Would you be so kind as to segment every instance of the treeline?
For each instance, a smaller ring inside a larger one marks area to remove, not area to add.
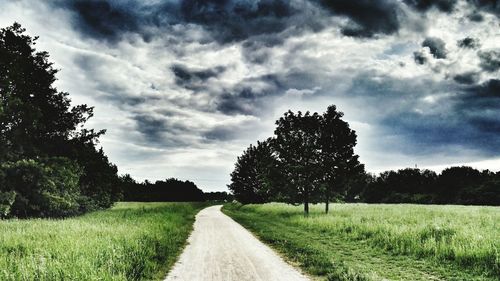
[[[381,173],[378,177],[367,175],[364,182],[358,183],[358,186],[351,190],[348,200],[355,201],[360,201],[370,203],[406,203],[429,204],[452,204],[475,205],[489,205],[500,206],[500,172],[495,173],[488,170],[480,171],[471,167],[463,166],[459,167],[452,167],[445,169],[438,175],[433,171],[408,168],[395,171],[388,171]]]
[[[188,202],[211,201],[230,201],[233,199],[231,195],[226,192],[211,192],[205,193],[195,185],[197,184],[190,181],[183,181],[173,178],[162,181],[157,181],[153,183],[147,180],[141,183],[136,181],[128,175],[121,177],[121,183],[120,185],[123,191],[124,201],[155,202]]]
[[[336,106],[330,106],[324,114],[294,113],[290,111],[277,121],[274,136],[264,141],[249,146],[237,160],[234,170],[231,174],[231,184],[227,186],[233,193],[236,200],[242,203],[261,203],[275,201],[296,204],[304,204],[304,210],[307,214],[309,203],[325,202],[325,211],[328,212],[328,203],[332,201],[344,202],[391,203],[448,204],[500,205],[500,172],[479,171],[470,167],[452,167],[444,170],[439,175],[430,170],[406,169],[395,171],[388,171],[376,176],[367,173],[352,150],[356,144],[356,134],[342,118],[343,114],[336,111]]]
[[[109,162],[102,149],[97,148],[98,139],[104,132],[84,128],[84,124],[93,116],[93,108],[86,105],[72,106],[67,93],[58,91],[54,86],[56,70],[48,60],[49,56],[47,52],[37,52],[34,48],[37,39],[24,34],[25,30],[18,23],[0,30],[0,218],[12,216],[21,217],[63,217],[109,207],[121,197],[116,166]]]

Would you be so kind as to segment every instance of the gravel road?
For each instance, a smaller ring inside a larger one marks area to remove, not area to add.
[[[248,231],[229,217],[221,212],[221,206],[213,206],[204,209],[197,214],[193,232],[189,238],[187,246],[165,280],[205,281],[258,280],[266,281],[277,280],[293,281],[298,280],[310,280],[285,262],[272,250],[257,239]]]

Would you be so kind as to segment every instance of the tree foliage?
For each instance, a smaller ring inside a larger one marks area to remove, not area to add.
[[[269,201],[271,197],[271,191],[268,180],[269,171],[272,167],[274,160],[269,141],[265,141],[263,142],[258,142],[256,146],[250,145],[237,160],[234,171],[231,174],[231,183],[228,187],[238,201],[245,204],[252,203],[263,203]]]
[[[353,183],[353,179],[364,175],[364,167],[359,161],[359,156],[354,153],[354,149],[357,137],[355,131],[350,128],[348,123],[342,120],[343,113],[337,111],[335,105],[331,105],[323,115],[320,121],[319,138],[319,147],[320,145],[319,155],[321,164],[320,168],[324,191],[325,211],[328,212],[329,203],[333,196],[347,193],[348,183]]]
[[[232,182],[229,187],[235,195],[236,199],[243,203],[259,203],[274,200],[297,204],[303,203],[305,213],[309,212],[309,203],[329,202],[333,196],[345,196],[346,188],[354,183],[353,178],[360,174],[364,174],[364,167],[359,163],[358,158],[353,149],[356,143],[356,134],[342,118],[343,114],[336,111],[336,106],[330,106],[323,115],[308,112],[304,113],[288,111],[276,123],[274,137],[263,143],[259,142],[257,148],[251,145],[238,160],[232,174]],[[252,201],[246,198],[255,198]]]
[[[320,133],[320,116],[316,113],[311,114],[307,111],[304,115],[300,111],[296,114],[291,111],[287,111],[276,123],[275,136],[273,144],[280,171],[288,183],[284,198],[287,202],[294,203],[304,203],[304,210],[307,214],[309,210],[309,203],[316,202],[319,198],[317,192],[319,188],[321,171],[320,166],[320,145],[319,141]]]
[[[430,204],[454,204],[477,205],[500,205],[500,172],[496,173],[486,170],[482,172],[471,167],[462,166],[446,168],[439,174],[429,170],[424,170],[413,168],[401,169],[397,171],[387,171],[382,173],[371,182],[367,182],[363,189],[358,192],[362,200],[369,203],[407,203]]]
[[[21,217],[32,216],[67,216],[87,211],[111,206],[120,196],[117,186],[117,168],[110,163],[102,150],[97,148],[98,137],[105,132],[84,128],[85,122],[93,116],[93,108],[86,105],[72,106],[68,93],[58,91],[54,86],[57,71],[49,60],[49,53],[35,51],[36,39],[24,34],[25,30],[16,23],[11,26],[0,30],[0,173],[2,181],[0,187],[0,206],[11,206],[2,208],[5,217],[8,209],[10,214]],[[16,194],[11,197],[4,194]]]
[[[65,158],[49,158],[41,160],[21,160],[14,162],[9,162],[2,164],[0,178],[1,192],[6,193],[15,194],[14,199],[10,201],[10,214],[19,217],[35,216],[40,217],[53,217],[66,216],[77,213],[80,210],[79,181],[81,170],[76,163]]]
[[[124,200],[127,201],[154,202],[198,202],[206,200],[205,194],[196,185],[196,184],[190,181],[182,181],[174,178],[170,178],[163,181],[157,181],[153,184],[147,180],[142,183],[135,181],[128,173],[120,178],[121,183],[120,185],[124,191]]]

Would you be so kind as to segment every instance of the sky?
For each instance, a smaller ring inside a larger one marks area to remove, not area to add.
[[[138,180],[156,180],[172,177],[193,181],[205,191],[226,190],[236,159],[248,146],[273,135],[275,121],[288,109],[323,113],[328,105],[335,104],[358,135],[357,153],[369,172],[410,167],[428,168],[438,171],[450,165],[466,165],[496,171],[500,169],[500,2],[493,0],[217,0],[66,0],[0,0],[0,28],[19,22],[31,36],[39,36],[36,47],[40,51],[48,51],[58,73],[57,89],[69,93],[74,105],[85,103],[94,106],[95,115],[88,123],[89,127],[108,130],[99,143],[121,174],[128,173]]]

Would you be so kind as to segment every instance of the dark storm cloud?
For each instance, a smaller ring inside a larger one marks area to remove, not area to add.
[[[413,111],[399,111],[390,114],[383,119],[381,123],[381,128],[386,134],[397,135],[403,140],[400,143],[401,149],[406,152],[412,154],[423,155],[437,151],[441,151],[445,147],[458,142],[464,141],[463,136],[469,132],[464,132],[462,128],[459,131],[453,115],[424,114]]]
[[[243,49],[242,49],[244,57],[248,62],[258,64],[262,64],[266,63],[271,55],[269,52],[269,48],[271,48],[274,46],[282,44],[285,39],[277,36],[269,35],[262,35],[253,40],[249,40],[245,41],[242,45]]]
[[[455,75],[453,78],[456,82],[462,84],[466,84],[471,85],[469,84],[474,84],[479,80],[480,74],[477,72],[476,72],[470,71],[472,72],[467,72]]]
[[[147,144],[156,147],[168,148],[169,147],[181,147],[189,145],[188,141],[180,137],[190,131],[189,128],[181,124],[171,122],[165,117],[154,116],[149,113],[138,113],[133,115],[132,119],[135,123],[137,131],[143,136]]]
[[[414,61],[418,64],[422,65],[426,63],[427,63],[428,60],[424,53],[420,51],[417,51],[413,53],[413,55]]]
[[[455,5],[457,1],[455,0],[404,0],[404,3],[420,11],[426,11],[432,8],[436,8],[443,12],[447,12],[448,13],[452,12]]]
[[[480,47],[480,43],[478,39],[473,38],[469,37],[467,37],[457,41],[457,46],[461,48],[476,49]]]
[[[96,0],[76,0],[74,1],[55,1],[53,4],[72,10],[77,16],[74,26],[82,32],[83,34],[101,39],[116,40],[123,32],[129,32],[138,31],[140,27],[139,19],[133,11],[135,9],[124,2],[117,6],[115,2],[102,1]]]
[[[478,11],[475,11],[473,12],[467,16],[468,19],[474,22],[482,22],[484,19],[483,15]]]
[[[200,24],[210,31],[216,40],[224,43],[243,40],[251,36],[281,32],[288,27],[287,19],[300,11],[291,6],[290,1],[281,0],[245,1],[215,0],[183,0],[180,5],[180,10],[184,20],[188,22]]]
[[[214,128],[203,134],[203,137],[209,140],[225,141],[232,140],[239,137],[239,133],[237,130],[238,128],[231,127],[225,126],[219,126]]]
[[[496,0],[467,0],[467,2],[471,3],[473,6],[482,11],[484,11],[495,15],[500,18],[500,1]]]
[[[251,115],[255,115],[259,113],[263,110],[265,106],[264,102],[267,97],[273,94],[269,92],[260,92],[256,91],[249,87],[245,87],[245,88],[231,92],[227,92],[223,94],[218,97],[216,103],[216,107],[217,111],[227,115],[234,115],[238,114]]]
[[[267,109],[271,104],[272,99],[284,93],[287,86],[281,76],[268,74],[260,76],[246,78],[235,85],[224,89],[222,91],[212,92],[211,94],[213,98],[211,102],[214,106],[213,110],[226,115],[237,115],[241,114],[246,115],[258,115]],[[211,91],[206,84],[205,88],[201,87],[196,90],[204,90],[208,92]]]
[[[119,1],[103,0],[81,0],[69,1],[57,0],[53,5],[71,10],[76,16],[75,27],[87,35],[101,39],[116,40],[124,33],[130,32],[139,33],[147,40],[152,36],[151,28],[164,29],[179,24],[195,24],[203,27],[208,33],[210,37],[220,43],[227,43],[246,40],[250,38],[267,46],[282,43],[276,38],[296,35],[306,30],[317,31],[327,26],[322,9],[326,8],[330,12],[330,16],[343,16],[349,18],[349,23],[341,27],[343,35],[358,37],[371,37],[378,34],[393,34],[400,29],[402,19],[406,17],[402,9],[405,4],[419,11],[424,12],[434,7],[444,12],[452,13],[457,0],[406,0],[402,3],[396,0],[303,0],[297,1],[275,0],[246,1],[242,0],[191,0],[144,2],[132,0]],[[498,4],[489,4],[485,1],[471,1],[472,5],[483,11],[498,12]],[[262,54],[254,60],[265,60],[265,54]]]
[[[430,52],[435,58],[442,59],[446,58],[447,53],[445,45],[445,43],[442,39],[434,37],[427,37],[422,43],[422,47],[428,47],[430,51]]]
[[[496,79],[490,79],[482,84],[469,87],[466,91],[468,94],[463,96],[462,100],[456,106],[457,110],[464,116],[464,120],[476,129],[482,136],[484,140],[493,142],[490,144],[483,144],[490,148],[497,154],[500,152],[493,150],[493,145],[499,146],[500,142],[498,135],[500,132],[500,120],[498,117],[498,112],[500,109],[500,80]]]
[[[455,151],[464,149],[469,150],[475,150],[490,157],[500,155],[498,148],[500,144],[500,139],[497,133],[493,133],[491,130],[498,127],[500,123],[487,116],[481,115],[478,108],[473,108],[468,111],[462,110],[457,110],[453,112],[440,113],[436,114],[424,114],[416,112],[402,112],[399,114],[391,114],[381,122],[383,130],[388,134],[400,136],[403,140],[401,149],[406,152],[415,155],[424,155],[432,153],[448,151],[450,148]]]
[[[500,80],[498,79],[490,79],[482,84],[473,86],[469,88],[468,89],[469,94],[470,92],[472,98],[496,98],[497,103],[496,104],[497,106],[500,105]]]
[[[370,37],[376,34],[391,34],[396,32],[399,30],[400,24],[398,17],[401,12],[400,7],[397,1],[389,0],[372,1],[370,0],[321,0],[320,2],[326,7],[330,9],[333,14],[338,15],[342,15],[347,17],[352,21],[348,25],[343,27],[342,31],[344,35],[360,37]]]
[[[197,69],[199,70],[190,69],[183,65],[176,64],[170,67],[175,76],[175,81],[177,85],[183,87],[187,89],[195,90],[205,88],[204,84],[208,79],[212,78],[216,78],[227,69],[223,66],[219,66],[208,69]]]
[[[175,83],[179,86],[197,93],[201,93],[210,100],[208,105],[194,105],[198,110],[210,112],[219,112],[226,115],[236,115],[240,114],[247,115],[256,115],[262,112],[269,106],[268,102],[273,98],[282,94],[286,91],[287,87],[285,80],[282,76],[270,74],[245,78],[234,85],[228,86],[220,85],[220,75],[227,69],[221,66],[208,69],[189,69],[185,66],[181,65],[172,65],[171,69],[175,76]]]
[[[137,115],[132,118],[138,123],[136,123],[138,131],[143,134],[148,141],[157,142],[162,142],[163,140],[162,132],[167,128],[166,124],[163,120],[152,117],[148,115]]]
[[[54,5],[68,9],[74,12],[77,17],[76,27],[89,36],[105,39],[115,39],[125,32],[138,32],[146,38],[150,35],[147,27],[162,28],[178,24],[196,24],[204,27],[214,39],[221,43],[226,43],[244,40],[250,37],[266,34],[276,34],[288,28],[292,23],[290,19],[301,12],[288,1],[280,0],[245,1],[241,0],[184,0],[171,2],[167,1],[162,1],[151,3],[130,0],[124,1],[96,0],[85,1],[81,0],[71,1],[54,1]],[[307,20],[302,20],[300,27],[318,28],[320,24],[314,17]]]
[[[235,140],[243,140],[254,139],[262,131],[262,127],[260,126],[256,120],[249,119],[247,120],[242,120],[237,122],[226,124],[221,125],[217,125],[209,129],[202,133],[202,138],[205,143],[210,143],[225,142]]]
[[[482,84],[474,85],[455,86],[445,81],[437,82],[431,80],[425,81],[417,81],[409,79],[394,79],[390,77],[379,76],[373,79],[375,73],[364,73],[353,80],[353,86],[348,91],[349,95],[360,98],[378,108],[386,108],[387,110],[374,112],[371,117],[379,129],[379,133],[383,136],[398,136],[399,144],[387,143],[388,146],[399,145],[401,150],[412,155],[425,155],[429,153],[446,151],[452,146],[459,146],[465,149],[477,150],[490,155],[499,155],[500,135],[491,132],[500,126],[500,119],[496,116],[500,106],[500,80],[490,80]],[[425,102],[425,97],[435,97],[442,93],[442,98],[433,103]],[[409,87],[413,91],[408,91]]]
[[[286,37],[296,35],[306,31],[318,31],[328,26],[325,15],[324,8],[329,11],[330,16],[342,16],[348,18],[349,23],[341,27],[343,35],[358,37],[371,37],[378,34],[393,34],[401,28],[401,21],[405,16],[401,2],[396,0],[303,0],[297,1],[275,0],[246,1],[242,0],[192,0],[145,2],[130,0],[122,1],[100,0],[82,1],[84,0],[66,1],[54,1],[54,5],[71,10],[76,16],[75,26],[87,35],[101,39],[116,40],[124,33],[133,32],[141,34],[146,40],[152,36],[151,28],[162,30],[175,25],[195,24],[204,28],[212,39],[220,43],[228,43],[246,40],[250,38],[265,45],[280,44],[278,37]],[[420,11],[435,7],[443,11],[450,12],[454,6],[455,0],[407,0],[406,4]],[[266,57],[256,58],[262,60]]]
[[[480,67],[486,71],[490,72],[494,72],[500,69],[500,49],[493,49],[495,50],[480,51],[479,50],[478,55],[480,59]]]

